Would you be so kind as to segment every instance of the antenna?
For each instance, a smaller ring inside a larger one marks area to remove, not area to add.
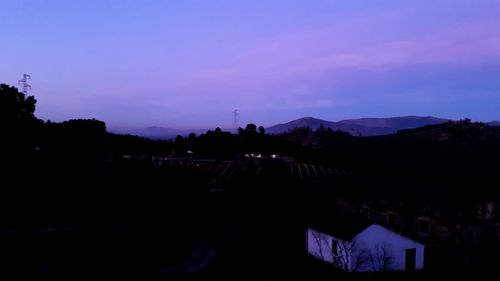
[[[21,78],[18,82],[18,84],[21,84],[23,88],[22,93],[26,95],[28,95],[28,91],[31,90],[31,85],[28,84],[27,80],[32,78],[31,77],[29,74],[24,74],[22,80]]]
[[[236,110],[232,111],[234,118],[234,128],[237,129],[238,127],[238,119],[239,111],[238,109],[234,109]]]

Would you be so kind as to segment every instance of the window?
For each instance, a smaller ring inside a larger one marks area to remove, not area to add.
[[[334,239],[332,239],[331,247],[332,255],[334,256],[338,256],[338,241]]]

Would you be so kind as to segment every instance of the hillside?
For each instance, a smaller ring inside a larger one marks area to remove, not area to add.
[[[492,121],[490,122],[486,123],[491,126],[500,126],[500,121]]]
[[[443,119],[429,116],[425,117],[413,116],[404,116],[402,117],[380,118],[362,118],[358,119],[342,120],[338,122],[343,124],[356,125],[373,128],[393,128],[398,130],[415,128],[424,126],[437,124],[444,123],[448,121],[448,119]]]
[[[308,127],[314,130],[318,129],[322,125],[326,128],[330,128],[335,131],[340,130],[349,133],[354,136],[372,136],[393,134],[400,130],[416,128],[423,126],[444,123],[448,121],[447,119],[443,119],[432,117],[405,116],[403,117],[379,118],[367,118],[344,120],[336,122],[328,121],[310,117],[302,118],[285,123],[272,126],[266,129],[268,133],[274,134],[278,134],[286,132],[295,128],[304,127]]]
[[[428,193],[445,195],[459,185],[474,186],[476,195],[493,194],[499,195],[494,184],[498,179],[497,172],[500,166],[500,127],[490,126],[486,124],[472,121],[467,119],[411,129],[401,130],[396,134],[360,138],[351,136],[347,134],[330,130],[317,130],[297,129],[281,135],[284,139],[296,142],[317,152],[315,156],[316,161],[331,164],[353,170],[360,178],[371,177],[368,182],[373,183],[378,182],[377,193],[392,186],[391,192],[409,192],[409,186],[420,186],[414,190],[421,194]],[[373,188],[367,183],[367,192]],[[457,192],[453,191],[455,196],[460,196]]]

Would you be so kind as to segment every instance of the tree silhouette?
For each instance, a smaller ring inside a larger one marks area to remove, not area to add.
[[[350,241],[346,241],[330,237],[319,232],[313,231],[312,235],[318,248],[318,252],[315,256],[325,262],[331,263],[335,267],[345,271],[355,272],[370,264],[375,259],[367,248],[359,247],[356,238]]]
[[[31,122],[37,119],[34,115],[36,100],[33,96],[26,97],[23,93],[19,92],[17,88],[9,86],[5,84],[0,84],[0,125],[17,125],[21,123]]]
[[[29,154],[34,148],[37,141],[41,126],[43,122],[35,117],[34,113],[35,111],[36,99],[32,96],[27,97],[16,88],[4,84],[0,84],[0,129],[2,136],[0,140],[1,145],[0,149],[6,156],[10,155],[21,159],[21,156]]]
[[[259,126],[258,129],[259,133],[261,134],[265,134],[265,128],[263,126]]]
[[[0,167],[3,175],[8,175],[14,177],[18,176],[26,171],[26,163],[31,164],[39,148],[41,132],[42,132],[43,121],[36,118],[34,114],[35,110],[36,100],[32,95],[27,97],[16,88],[4,84],[0,84],[0,158]]]
[[[392,271],[395,263],[394,258],[392,254],[391,245],[387,243],[383,243],[382,245],[377,244],[371,253],[370,258],[370,263],[373,271],[380,272]]]
[[[251,134],[255,134],[257,131],[257,126],[255,124],[249,123],[251,124],[247,124],[245,129],[246,131],[247,132]]]
[[[317,231],[311,231],[312,235],[318,249],[318,252],[314,253],[314,256],[325,262],[332,264],[335,267],[345,271],[349,271],[353,272],[358,271],[364,271],[385,272],[394,270],[394,266],[395,262],[391,248],[391,245],[387,243],[380,244],[376,244],[374,248],[370,249],[366,247],[362,247],[355,238],[350,241],[346,241],[334,238]]]

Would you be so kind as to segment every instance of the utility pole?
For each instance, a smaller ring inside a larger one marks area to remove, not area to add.
[[[28,91],[31,90],[31,86],[32,85],[28,84],[28,80],[32,78],[31,77],[29,74],[24,74],[22,80],[21,78],[18,82],[18,84],[22,85],[23,90],[22,91],[23,94],[28,95]]]

